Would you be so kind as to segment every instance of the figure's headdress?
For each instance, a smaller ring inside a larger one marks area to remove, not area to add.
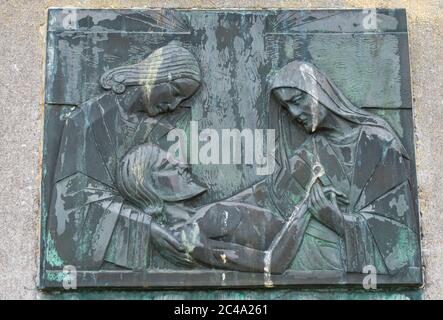
[[[385,130],[397,140],[404,156],[408,158],[406,150],[398,137],[387,121],[376,115],[368,112],[363,109],[356,106],[330,81],[326,75],[319,71],[317,67],[309,63],[301,61],[293,61],[280,69],[274,77],[271,87],[271,91],[278,88],[296,88],[310,95],[331,111],[342,118],[356,124],[363,125],[374,126]]]
[[[127,86],[149,85],[167,82],[179,79],[188,78],[199,82],[201,81],[200,70],[198,63],[194,56],[186,49],[174,43],[169,44],[154,51],[144,60],[136,64],[114,68],[104,73],[100,81],[103,88],[107,90],[111,89],[116,93],[120,94],[124,92]]]

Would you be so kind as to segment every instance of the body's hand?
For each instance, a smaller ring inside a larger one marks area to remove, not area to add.
[[[313,186],[309,199],[310,207],[313,211],[314,216],[321,222],[334,230],[339,234],[342,235],[344,231],[343,223],[344,217],[337,204],[337,199],[344,203],[348,203],[347,197],[342,193],[338,191],[331,187],[322,187],[318,181]],[[329,200],[326,194],[330,193]]]
[[[188,266],[194,264],[191,258],[186,252],[185,248],[170,231],[158,224],[152,221],[151,226],[151,238],[156,248],[158,249],[159,253],[172,262],[181,265]]]

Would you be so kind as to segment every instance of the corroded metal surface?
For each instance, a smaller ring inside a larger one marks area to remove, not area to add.
[[[367,21],[372,12],[358,10],[282,11],[231,11],[51,10],[49,14],[42,214],[43,218],[43,249],[41,277],[43,287],[58,287],[64,284],[64,266],[75,267],[77,285],[87,287],[263,287],[291,285],[331,285],[362,284],[368,270],[375,270],[379,285],[421,285],[421,270],[410,85],[405,14],[403,10],[378,10],[376,26]],[[257,164],[178,164],[170,159],[168,133],[180,127],[192,139],[193,123],[198,123],[200,129],[273,129],[276,133],[274,170],[266,175],[258,174]]]

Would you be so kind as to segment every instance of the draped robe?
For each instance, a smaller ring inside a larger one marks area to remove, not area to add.
[[[331,142],[320,134],[309,135],[307,139],[288,160],[288,166],[280,162],[273,175],[228,200],[230,202],[254,205],[255,209],[273,213],[279,221],[286,221],[306,193],[308,184],[314,175],[313,166],[319,163],[325,169],[325,175],[321,179],[323,186],[331,186],[349,196],[349,205],[338,203],[344,218],[344,234],[340,235],[316,219],[313,214],[306,215],[307,225],[303,233],[293,236],[302,238],[300,246],[289,269],[298,271],[331,270],[355,273],[362,273],[365,266],[375,266],[378,274],[393,275],[400,271],[418,267],[416,263],[419,252],[415,205],[413,200],[410,161],[403,153],[401,145],[388,130],[371,126],[361,126],[351,142],[342,146],[345,151],[333,147]]]
[[[57,250],[64,263],[73,265],[81,269],[99,269],[105,260],[124,267],[135,269],[145,268],[149,265],[150,237],[150,222],[152,217],[142,212],[123,199],[116,188],[115,179],[115,172],[118,161],[134,146],[149,142],[165,147],[167,133],[176,127],[178,122],[186,118],[187,113],[183,110],[179,110],[166,116],[149,117],[143,112],[129,112],[125,106],[132,105],[136,96],[130,94],[118,95],[109,92],[84,103],[67,117],[62,135],[54,178],[54,183],[51,199],[49,222]]]

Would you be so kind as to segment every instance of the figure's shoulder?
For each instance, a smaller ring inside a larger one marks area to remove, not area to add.
[[[110,99],[112,98],[109,93],[105,93],[94,97],[84,102],[79,105],[74,107],[74,110],[70,111],[65,117],[66,122],[71,123],[82,123],[87,120],[92,121],[99,114],[104,114],[108,112],[112,109],[115,109],[114,105]],[[93,111],[101,111],[98,113]]]
[[[390,129],[378,126],[363,125],[361,131],[360,135],[360,139],[365,138],[371,141],[375,141],[384,145],[388,145],[396,141],[395,135]]]
[[[377,145],[379,147],[375,149],[378,149],[385,157],[388,153],[387,151],[393,152],[397,154],[402,157],[404,156],[408,157],[406,152],[402,143],[396,135],[391,129],[380,127],[364,125],[360,137],[360,143],[367,147],[368,143],[373,145]],[[365,148],[370,150],[375,148]]]

